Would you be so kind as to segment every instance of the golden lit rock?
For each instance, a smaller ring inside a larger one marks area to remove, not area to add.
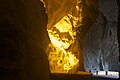
[[[73,46],[75,44],[77,31],[76,30],[78,26],[79,28],[82,24],[82,13],[81,6],[79,6],[80,4],[80,0],[74,0],[79,2],[75,2],[74,7],[72,6],[73,9],[68,13],[61,18],[63,19],[60,19],[57,23],[52,26],[54,27],[49,26],[49,24],[52,24],[48,22],[48,29],[47,29],[51,43],[48,46],[47,50],[49,63],[50,65],[50,69],[52,73],[68,73],[71,69],[76,68],[77,68],[79,64],[79,60],[76,58],[76,54],[78,54],[78,52],[77,50],[75,54],[74,51],[72,47],[70,46]],[[48,14],[50,13],[48,10]],[[50,18],[49,16],[49,20],[50,22]]]

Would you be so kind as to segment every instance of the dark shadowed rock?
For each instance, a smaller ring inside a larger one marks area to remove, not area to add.
[[[43,6],[43,3],[38,0],[11,0],[13,1],[7,0],[1,0],[0,3],[0,80],[49,80],[49,67],[47,58],[46,53],[45,51],[48,44],[49,40],[47,33],[47,22],[48,20],[47,15]]]

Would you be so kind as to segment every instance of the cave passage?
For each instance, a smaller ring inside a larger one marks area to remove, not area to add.
[[[47,29],[49,36],[51,42],[49,44],[47,50],[48,56],[49,54],[48,58],[50,66],[51,73],[69,73],[70,71],[73,72],[77,69],[78,66],[79,68],[79,58],[78,60],[79,51],[75,51],[78,49],[74,49],[79,47],[76,47],[76,42],[77,42],[76,38],[77,32],[77,28],[81,26],[79,25],[82,25],[82,7],[78,5],[82,2],[79,0],[76,5],[74,9],[72,9],[76,11],[71,11],[70,13],[66,15],[58,22],[52,27]]]

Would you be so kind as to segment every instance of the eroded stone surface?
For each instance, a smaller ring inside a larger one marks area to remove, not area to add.
[[[117,25],[118,9],[117,5],[116,0],[110,0],[112,1],[106,0],[99,0],[99,13],[97,18],[93,25],[89,30],[84,37],[83,43],[84,48],[85,62],[85,69],[92,70],[106,70],[119,71],[119,57],[118,59],[119,55],[118,47],[117,34]]]

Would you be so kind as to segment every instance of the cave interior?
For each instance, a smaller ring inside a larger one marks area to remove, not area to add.
[[[1,0],[0,3],[0,80],[114,80],[119,78],[120,66],[120,59],[119,55],[120,49],[120,14],[119,10],[120,2],[119,0],[11,0],[13,1],[7,0]]]

